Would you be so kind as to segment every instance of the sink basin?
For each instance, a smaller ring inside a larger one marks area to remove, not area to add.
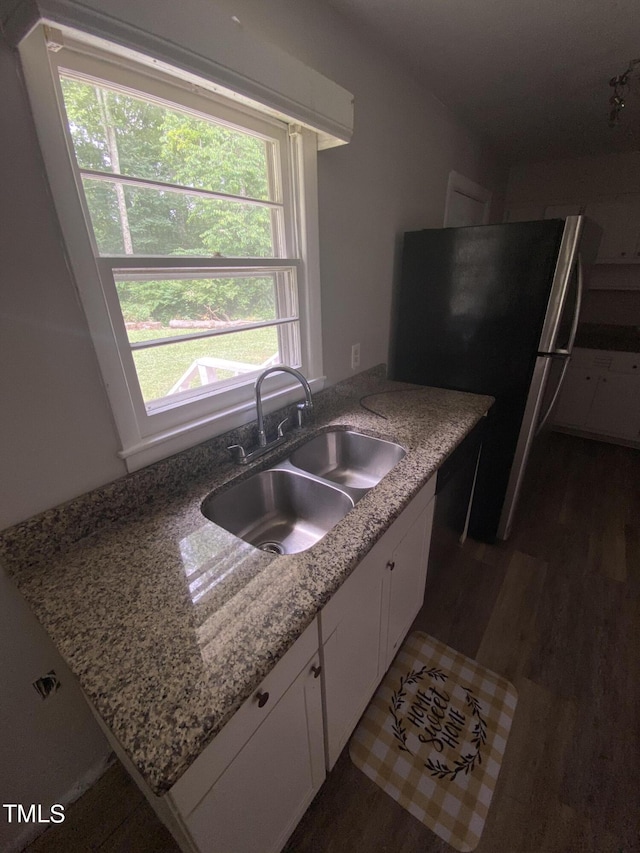
[[[302,470],[348,488],[368,490],[377,484],[406,454],[405,450],[399,445],[393,442],[376,438],[352,431],[336,430],[317,435],[292,453],[289,459],[294,466]]]
[[[277,554],[289,554],[305,550],[319,540],[353,508],[354,502],[349,496],[330,484],[311,479],[303,474],[285,470],[266,470],[255,475],[222,493],[209,495],[203,502],[202,511],[205,517],[258,548]]]

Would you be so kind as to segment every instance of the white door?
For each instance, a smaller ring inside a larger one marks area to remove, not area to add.
[[[485,203],[475,198],[465,195],[460,192],[454,191],[450,198],[450,206],[448,209],[447,221],[446,225],[451,227],[475,225],[480,225],[484,223],[485,209]]]
[[[464,176],[452,171],[449,176],[445,206],[444,227],[454,227],[480,225],[488,223],[491,193],[487,190]]]

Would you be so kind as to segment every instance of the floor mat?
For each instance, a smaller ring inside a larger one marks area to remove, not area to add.
[[[428,635],[416,631],[407,638],[362,718],[350,741],[350,756],[355,765],[401,805],[449,844],[461,851],[472,851],[479,842],[495,786],[517,702],[517,691],[508,681]]]

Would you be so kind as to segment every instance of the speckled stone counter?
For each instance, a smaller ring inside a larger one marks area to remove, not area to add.
[[[317,394],[314,424],[292,435],[290,442],[245,469],[231,465],[223,448],[232,441],[246,439],[248,427],[214,440],[9,529],[0,535],[0,559],[77,677],[85,693],[155,793],[162,794],[170,788],[282,656],[413,497],[492,404],[490,398],[387,381],[379,367]],[[404,459],[323,538],[306,552],[279,557],[256,549],[203,518],[199,506],[210,490],[226,487],[231,478],[245,477],[276,462],[316,432],[339,425],[400,442],[408,452]]]
[[[587,349],[599,349],[611,351],[640,352],[640,326],[624,326],[605,324],[584,323],[579,325],[574,346]]]

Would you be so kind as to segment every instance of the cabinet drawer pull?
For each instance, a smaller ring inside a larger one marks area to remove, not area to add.
[[[387,568],[391,571],[393,571],[395,567],[395,561],[388,561],[387,564]]]
[[[269,694],[266,690],[265,692],[257,692],[256,696],[258,707],[262,708],[267,702],[269,698]]]
[[[322,669],[321,665],[312,665],[311,670],[313,674],[314,678],[318,678],[321,673]]]

